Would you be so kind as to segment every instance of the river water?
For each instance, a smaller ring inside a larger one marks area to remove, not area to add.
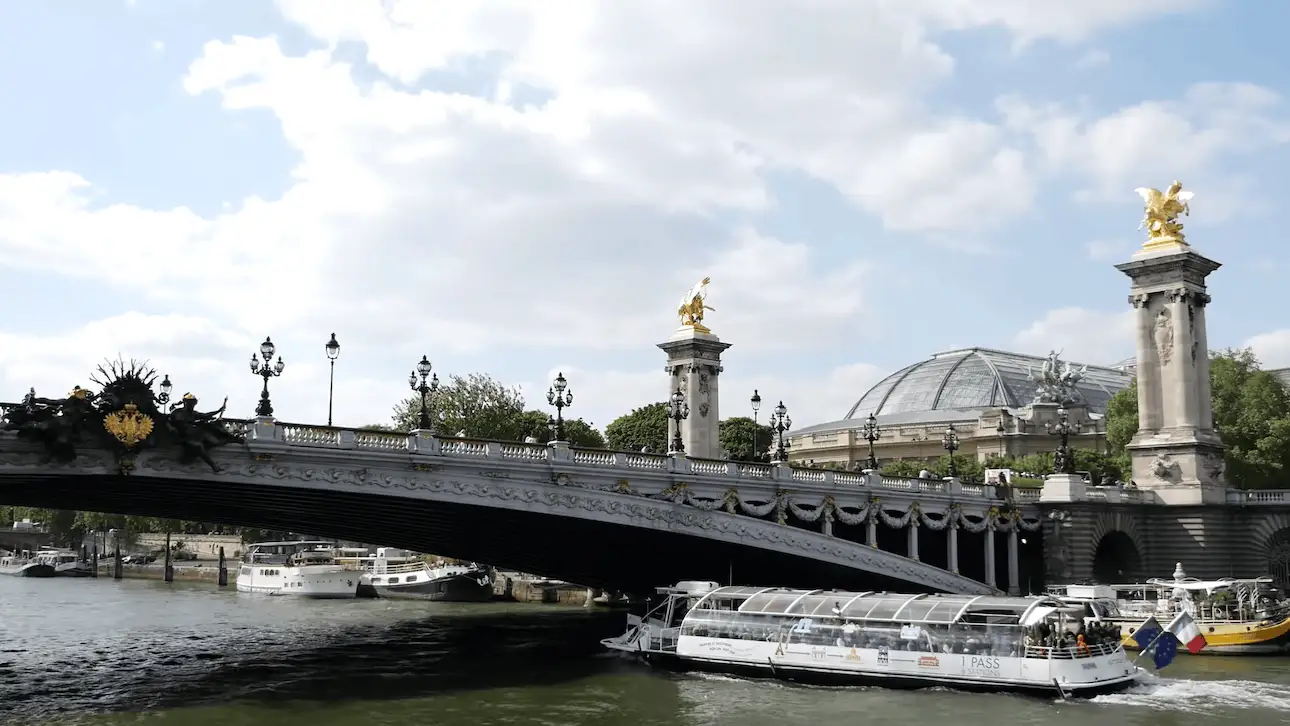
[[[938,723],[1007,725],[1108,723],[1195,726],[1224,723],[1258,726],[1290,723],[1290,659],[1181,657],[1158,680],[1129,693],[1070,703],[1011,696],[872,689],[824,689],[715,677],[665,675],[599,649],[598,639],[621,631],[623,615],[556,606],[446,604],[378,601],[314,601],[241,595],[206,584],[0,577],[0,724],[123,724],[296,726],[431,724],[438,726],[513,724],[656,726],[715,724],[802,726]]]

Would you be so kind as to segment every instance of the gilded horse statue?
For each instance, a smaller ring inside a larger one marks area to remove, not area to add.
[[[1148,230],[1148,239],[1145,245],[1146,249],[1170,244],[1186,244],[1182,223],[1177,220],[1180,215],[1189,215],[1189,203],[1194,197],[1194,193],[1182,190],[1182,182],[1174,181],[1165,192],[1152,188],[1139,188],[1134,190],[1144,201],[1144,217],[1138,228]]]
[[[706,277],[700,282],[694,286],[680,304],[677,313],[683,327],[691,327],[697,332],[707,334],[712,333],[703,323],[705,311],[715,309],[705,304],[707,290],[707,286],[710,282],[710,278]]]

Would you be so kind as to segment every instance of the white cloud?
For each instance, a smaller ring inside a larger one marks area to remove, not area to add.
[[[164,52],[166,46],[164,42],[160,40],[153,40],[150,45],[151,48],[154,52],[159,54]]]
[[[1211,187],[1198,189],[1198,200],[1207,207],[1206,217],[1214,221],[1248,196],[1245,181],[1239,178],[1215,178],[1214,163],[1225,155],[1249,153],[1290,142],[1290,121],[1283,99],[1271,90],[1247,83],[1199,83],[1191,86],[1180,101],[1147,100],[1103,117],[1094,117],[1057,106],[1037,107],[1009,96],[996,103],[1012,129],[1033,134],[1043,165],[1050,173],[1075,171],[1088,177],[1093,185],[1080,193],[1087,199],[1132,199],[1130,190],[1141,185],[1165,187],[1172,179],[1204,178]]]
[[[1114,313],[1074,307],[1068,307],[1050,311],[1014,337],[1014,344],[1017,350],[1035,354],[1042,354],[1051,350],[1062,352],[1064,358],[1085,363],[1100,365],[1110,365],[1134,355],[1133,329],[1133,311]]]
[[[272,37],[209,42],[183,78],[188,93],[216,97],[236,122],[240,110],[268,111],[299,161],[281,198],[239,200],[208,216],[192,210],[221,200],[192,200],[191,208],[151,209],[102,202],[103,192],[75,169],[0,176],[0,266],[96,281],[137,294],[140,309],[189,310],[189,316],[122,316],[44,337],[1,338],[7,388],[67,388],[106,354],[147,355],[181,387],[199,382],[203,397],[230,392],[230,413],[248,413],[257,382],[236,365],[270,333],[288,359],[288,374],[273,387],[284,419],[325,419],[326,366],[320,348],[328,330],[346,331],[337,421],[356,425],[387,417],[389,403],[405,396],[401,379],[377,380],[375,357],[416,360],[424,350],[532,358],[534,380],[557,345],[580,397],[576,413],[600,423],[662,394],[663,374],[582,371],[591,352],[630,350],[643,357],[674,328],[676,300],[702,275],[711,275],[712,327],[741,351],[808,350],[860,335],[871,312],[866,255],[822,258],[807,239],[778,239],[747,225],[775,204],[763,178],[768,171],[790,169],[824,180],[891,229],[966,236],[1030,210],[1035,172],[1017,132],[1037,135],[1053,169],[1066,160],[1107,184],[1142,164],[1114,158],[1115,127],[1128,116],[1202,118],[1178,140],[1198,140],[1197,160],[1243,146],[1231,140],[1231,128],[1266,139],[1279,133],[1270,96],[1250,86],[1200,87],[1178,104],[1153,102],[1099,121],[1009,101],[1009,127],[932,107],[931,91],[952,80],[956,61],[933,40],[943,31],[1000,26],[1027,42],[1042,38],[1072,41],[1189,3],[1088,1],[1073,10],[1019,0],[741,3],[711,2],[424,3],[417,0],[280,0],[279,8],[328,48],[290,56]],[[883,372],[858,364],[819,377],[731,372],[722,383],[738,399],[757,387],[767,399],[783,397],[801,426],[838,418]],[[497,81],[477,96],[416,89],[429,71],[459,75],[463,59],[498,61]],[[367,61],[387,77],[363,82],[332,54],[338,43],[363,43]],[[1056,312],[1022,335],[1031,351],[1071,332]],[[525,89],[540,89],[550,100],[520,104]]]
[[[1290,367],[1290,329],[1282,329],[1253,336],[1244,343],[1243,347],[1251,348],[1260,361],[1262,367],[1270,369]]]

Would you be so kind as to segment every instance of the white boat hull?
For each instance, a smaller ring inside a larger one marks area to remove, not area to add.
[[[251,565],[243,564],[240,568],[236,582],[237,592],[270,595],[291,596],[318,599],[346,599],[356,597],[360,573],[335,565],[309,565],[298,567],[282,565]]]
[[[638,655],[652,663],[674,670],[708,671],[826,685],[870,685],[895,688],[945,687],[986,692],[1015,692],[1064,697],[1088,697],[1125,690],[1137,684],[1141,671],[1130,663],[1123,649],[1104,656],[1077,658],[1027,658],[809,645],[681,636],[675,653],[646,650],[645,639],[629,641],[618,638],[601,641],[608,648]]]

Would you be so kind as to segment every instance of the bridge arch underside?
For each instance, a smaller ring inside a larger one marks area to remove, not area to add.
[[[1142,568],[1141,554],[1133,538],[1124,531],[1110,530],[1099,539],[1094,550],[1093,563],[1093,577],[1096,582],[1105,584],[1134,582]]]
[[[481,562],[594,587],[642,593],[684,578],[753,585],[918,592],[952,591],[985,592],[984,586],[928,565],[845,541],[835,542],[839,551],[860,550],[870,563],[832,561],[813,552],[780,552],[762,543],[724,541],[677,528],[646,527],[549,513],[412,497],[222,481],[215,483],[191,479],[90,474],[82,475],[0,477],[0,501],[14,505],[96,511],[263,528],[386,545]],[[787,536],[822,537],[785,526]],[[646,501],[647,506],[674,507],[679,505]],[[714,511],[699,516],[738,517]],[[753,519],[751,525],[780,527]]]

